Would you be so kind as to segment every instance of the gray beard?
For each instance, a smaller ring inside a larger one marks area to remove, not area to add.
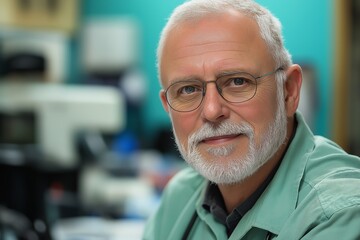
[[[216,125],[208,123],[204,124],[199,130],[191,135],[188,140],[188,151],[186,151],[184,146],[180,142],[176,134],[175,129],[173,129],[176,142],[180,152],[185,161],[203,176],[212,182],[219,184],[232,184],[240,182],[253,174],[270,159],[274,155],[284,142],[286,138],[287,128],[287,121],[284,102],[279,99],[279,103],[278,108],[274,122],[270,123],[266,132],[262,135],[258,144],[255,143],[254,130],[249,123],[244,122],[240,124],[227,121],[222,122]],[[227,157],[236,150],[234,145],[230,144],[226,146],[208,148],[206,151],[212,157],[205,159],[201,154],[198,148],[198,143],[205,138],[224,135],[231,134],[242,134],[249,138],[248,152],[243,156],[238,156],[234,159],[230,159],[225,162],[221,161],[221,157]]]

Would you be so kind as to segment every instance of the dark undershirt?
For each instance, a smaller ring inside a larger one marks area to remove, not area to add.
[[[228,236],[230,236],[244,215],[251,209],[270,183],[277,171],[280,165],[281,161],[279,162],[262,184],[257,188],[255,192],[250,195],[246,200],[237,207],[229,214],[227,213],[224,201],[220,191],[217,185],[213,183],[209,183],[205,193],[205,197],[203,202],[202,207],[213,215],[215,219],[226,227]],[[295,125],[293,135],[290,140],[287,146],[289,146],[295,134],[296,130],[296,123]],[[287,150],[287,148],[281,158],[283,158]]]

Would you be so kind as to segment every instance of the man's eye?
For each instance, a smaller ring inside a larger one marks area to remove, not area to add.
[[[237,89],[242,91],[246,88],[250,87],[254,85],[254,81],[247,77],[243,76],[229,76],[228,78],[224,79],[224,81],[219,83],[222,89],[229,88],[233,89],[231,90]]]
[[[232,78],[230,84],[232,84],[236,86],[239,86],[245,84],[247,82],[245,78],[239,77],[235,77],[237,78]]]
[[[180,94],[191,94],[199,90],[198,89],[198,88],[194,86],[185,86],[179,89],[179,91]]]

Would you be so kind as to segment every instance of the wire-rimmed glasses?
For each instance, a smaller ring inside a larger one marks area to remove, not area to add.
[[[274,71],[262,75],[257,77],[245,72],[235,72],[224,74],[212,81],[204,81],[196,79],[184,80],[178,81],[173,83],[166,89],[165,94],[167,102],[172,109],[179,112],[189,112],[198,108],[201,104],[206,93],[207,84],[211,83],[215,83],[217,89],[222,98],[231,103],[241,103],[250,100],[255,96],[257,89],[257,80],[261,78],[275,74],[278,71],[284,69],[280,67]]]

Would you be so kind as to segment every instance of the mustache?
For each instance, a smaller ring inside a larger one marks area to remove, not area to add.
[[[217,137],[227,135],[241,135],[239,134],[245,135],[252,139],[254,135],[254,130],[250,124],[245,122],[241,123],[235,123],[227,121],[228,122],[222,122],[216,125],[209,123],[204,124],[203,126],[189,137],[189,142],[188,140],[189,147],[194,146],[195,146],[200,142],[208,138]]]

